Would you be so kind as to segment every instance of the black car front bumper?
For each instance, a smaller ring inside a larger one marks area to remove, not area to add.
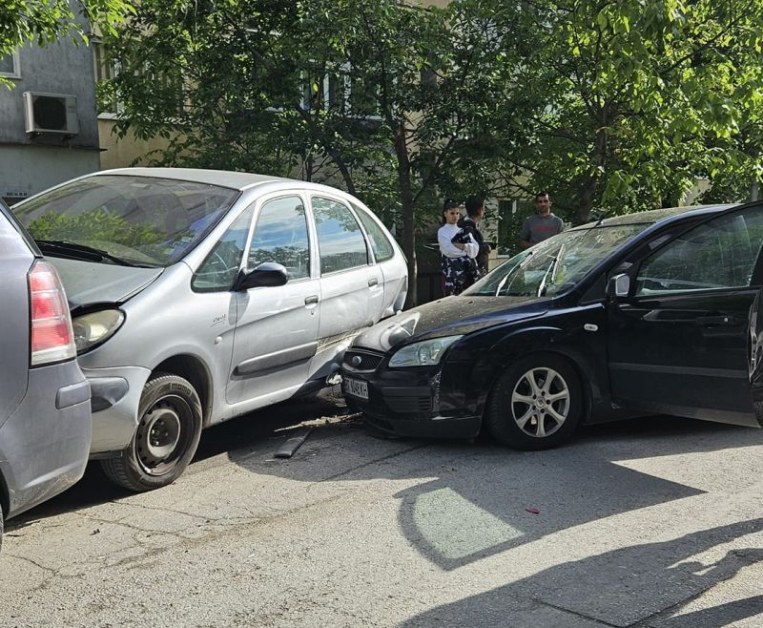
[[[342,367],[342,391],[349,407],[364,414],[367,422],[373,427],[386,433],[402,436],[420,437],[471,438],[478,434],[481,426],[481,415],[470,411],[464,401],[464,395],[454,391],[443,393],[440,367],[400,369],[379,368],[384,356],[363,350],[351,349],[346,352]]]

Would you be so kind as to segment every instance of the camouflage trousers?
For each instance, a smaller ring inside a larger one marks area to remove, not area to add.
[[[444,296],[456,295],[460,294],[463,290],[473,284],[481,275],[478,265],[474,259],[467,257],[452,258],[442,255],[441,258],[441,267],[443,279],[443,292]]]

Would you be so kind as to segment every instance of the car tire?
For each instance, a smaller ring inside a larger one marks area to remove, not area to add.
[[[101,464],[105,473],[110,480],[120,486],[136,492],[151,490],[165,486],[176,480],[184,471],[196,452],[202,429],[202,415],[200,399],[194,387],[185,379],[175,375],[159,373],[151,377],[144,387],[139,406],[139,424],[129,447],[123,451],[121,457],[102,460]]]
[[[582,418],[583,401],[580,380],[573,366],[563,358],[548,354],[539,354],[520,359],[502,374],[495,384],[489,400],[486,415],[486,425],[492,436],[501,443],[513,448],[523,450],[540,450],[555,447],[571,439]]]

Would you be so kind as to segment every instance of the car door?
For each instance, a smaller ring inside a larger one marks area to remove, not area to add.
[[[748,313],[761,283],[759,255],[763,238],[763,206],[752,206],[727,211],[660,244],[633,267],[629,297],[608,303],[608,341],[610,376],[613,397],[633,408],[745,425],[755,425],[747,368]]]
[[[298,193],[285,193],[263,200],[255,213],[254,229],[247,250],[245,269],[252,270],[264,262],[275,262],[284,266],[290,275],[286,285],[252,288],[235,294],[237,315],[231,372],[227,388],[227,401],[232,404],[246,402],[257,407],[288,398],[308,380],[310,362],[316,351],[320,316],[320,287],[318,278],[311,268],[311,252],[307,212],[303,197]]]
[[[752,390],[753,406],[758,423],[763,427],[763,290],[759,290],[755,297],[749,313],[749,340],[748,363],[749,378]]]
[[[347,204],[335,198],[315,194],[311,199],[319,253],[321,281],[321,305],[319,337],[322,349],[330,347],[345,338],[351,333],[374,322],[381,311],[384,293],[382,273],[378,265],[373,264],[363,232],[355,216]]]

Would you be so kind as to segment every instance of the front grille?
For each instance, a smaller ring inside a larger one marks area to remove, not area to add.
[[[385,355],[364,350],[359,350],[355,349],[346,351],[343,358],[343,365],[351,370],[360,371],[372,371],[376,369],[383,359]]]
[[[432,408],[431,396],[396,396],[394,397],[385,397],[386,402],[392,412],[403,414],[426,415],[430,413]]]

